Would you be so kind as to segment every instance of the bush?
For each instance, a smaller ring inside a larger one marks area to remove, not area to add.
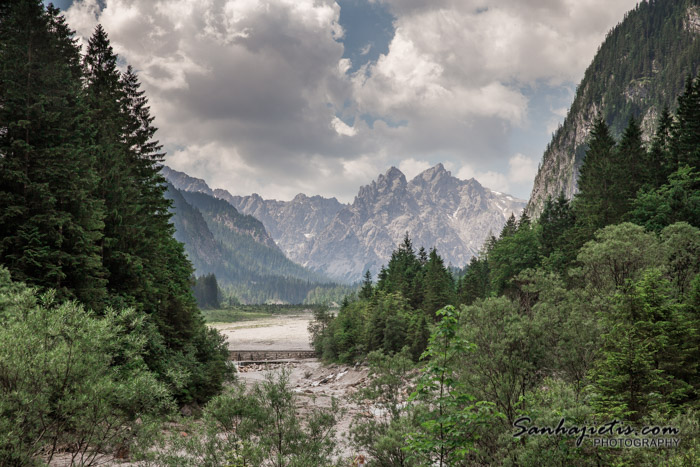
[[[49,463],[59,450],[67,450],[73,463],[90,466],[107,455],[128,452],[129,448],[149,439],[154,422],[173,408],[171,393],[147,368],[142,358],[146,341],[138,331],[143,328],[143,319],[132,310],[110,311],[103,317],[97,317],[75,302],[56,303],[52,292],[36,297],[31,289],[10,282],[8,272],[0,269],[0,465],[33,465],[43,455]]]

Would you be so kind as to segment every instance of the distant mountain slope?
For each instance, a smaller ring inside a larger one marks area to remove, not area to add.
[[[324,198],[320,196],[308,196],[300,194],[290,201],[266,200],[256,194],[245,196],[233,196],[228,191],[220,189],[211,189],[204,180],[196,178],[164,166],[161,171],[165,177],[174,187],[183,191],[204,193],[225,200],[233,206],[240,212],[254,217],[260,220],[275,242],[290,259],[299,263],[305,262],[308,249],[305,245],[329,225],[339,210],[346,206],[338,202],[336,198]]]
[[[269,236],[261,223],[251,216],[243,215],[227,202],[203,193],[181,191],[169,183],[166,197],[173,200],[173,213],[172,221],[176,229],[175,238],[184,244],[186,252],[198,275],[214,273],[221,285],[233,287],[244,301],[265,301],[269,300],[300,303],[306,299],[309,292],[319,286],[334,287],[322,276],[288,260]]]
[[[229,261],[237,263],[237,267],[247,274],[252,273],[257,276],[282,276],[317,282],[325,282],[323,277],[295,263],[286,257],[268,234],[261,222],[252,216],[241,214],[225,200],[214,198],[208,194],[182,191],[181,194],[188,203],[199,211],[206,222],[208,227],[220,245]]]
[[[342,204],[335,198],[324,198],[320,196],[308,196],[300,194],[290,201],[265,200],[257,194],[243,197],[239,196],[233,196],[225,190],[215,190],[216,196],[226,200],[242,212],[252,215],[261,220],[282,250],[293,260],[302,263],[306,261],[306,248],[303,246],[316,236],[328,226],[338,212],[347,205]]]
[[[631,115],[641,120],[646,139],[652,134],[660,111],[666,106],[673,108],[675,98],[681,91],[687,74],[695,76],[700,70],[700,0],[669,0],[665,1],[642,2],[625,16],[624,20],[609,33],[584,75],[563,125],[558,128],[546,150],[536,178],[526,212],[533,217],[538,216],[548,195],[556,198],[561,191],[570,199],[577,191],[576,182],[586,149],[585,143],[596,115],[601,112],[615,136],[620,136]]]
[[[367,268],[376,274],[382,264],[386,264],[393,250],[407,232],[416,246],[436,247],[445,261],[461,267],[473,256],[478,253],[491,231],[497,235],[511,214],[519,215],[526,202],[485,188],[473,179],[465,181],[453,177],[440,163],[408,182],[401,171],[393,167],[370,184],[362,187],[352,204],[340,210],[330,224],[317,236],[308,243],[308,260],[305,264],[334,278],[356,281]]]

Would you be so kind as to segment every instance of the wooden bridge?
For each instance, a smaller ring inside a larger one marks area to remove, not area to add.
[[[297,361],[316,357],[315,352],[310,350],[229,350],[229,359],[243,365],[255,363],[284,363]]]

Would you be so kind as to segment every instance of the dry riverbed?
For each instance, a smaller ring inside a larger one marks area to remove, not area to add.
[[[230,350],[311,350],[310,337],[308,330],[308,325],[313,315],[309,312],[297,314],[273,316],[256,320],[231,323],[210,323],[209,326],[216,328],[227,338],[228,345]]]
[[[301,416],[316,407],[330,407],[332,398],[337,400],[342,414],[339,418],[336,437],[343,457],[351,457],[355,455],[348,441],[348,432],[353,418],[358,415],[371,416],[371,410],[364,406],[359,406],[352,401],[352,396],[367,380],[368,369],[364,366],[324,365],[316,359],[308,359],[297,362],[280,364],[257,364],[240,367],[239,376],[244,382],[252,384],[263,380],[267,372],[285,369],[289,372],[290,385],[298,395],[298,409]],[[225,334],[230,350],[311,350],[308,325],[312,318],[311,312],[292,315],[281,315],[257,320],[232,323],[213,323],[209,324]]]

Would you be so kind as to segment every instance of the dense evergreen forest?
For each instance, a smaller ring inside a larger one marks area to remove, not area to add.
[[[163,157],[147,101],[132,68],[121,72],[105,31],[98,25],[83,57],[59,10],[37,1],[18,0],[0,3],[0,292],[0,465],[27,465],[32,457],[77,433],[87,437],[75,443],[113,446],[139,422],[160,414],[173,403],[203,403],[219,392],[229,372],[226,363],[228,354],[219,334],[207,328],[191,292],[192,269],[181,244],[174,240],[164,180],[158,170]]]
[[[620,140],[616,142],[601,116],[595,122],[579,180],[580,193],[570,202],[562,196],[547,201],[539,220],[510,217],[497,238],[493,236],[455,281],[435,250],[416,253],[407,235],[373,285],[369,272],[358,295],[347,298],[336,316],[319,309],[311,329],[315,350],[327,360],[349,362],[365,359],[376,361],[375,374],[385,382],[400,381],[416,389],[405,407],[386,399],[381,390],[373,397],[392,406],[393,416],[386,422],[365,421],[357,425],[352,434],[355,443],[372,454],[370,465],[540,465],[543,458],[551,465],[697,465],[700,461],[698,417],[700,341],[700,79],[687,79],[675,113],[662,112],[652,143],[644,145],[638,121],[631,117]],[[562,416],[569,426],[599,425],[616,420],[643,426],[673,426],[681,431],[680,447],[674,450],[600,449],[587,442],[577,446],[575,437],[513,437],[513,424],[525,415],[538,426],[556,426]],[[419,404],[423,397],[429,397],[430,405]],[[416,381],[415,368],[422,374]]]

